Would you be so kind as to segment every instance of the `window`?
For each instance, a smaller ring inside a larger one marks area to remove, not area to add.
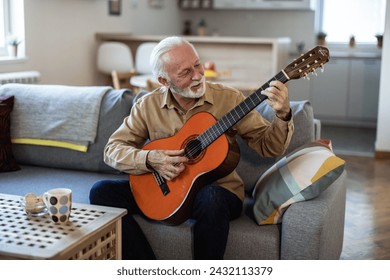
[[[8,56],[8,41],[12,38],[18,41],[22,42],[19,47],[19,49],[24,51],[24,0],[0,0],[0,56]]]
[[[383,34],[385,23],[386,0],[320,0],[322,8],[320,18],[320,30],[327,34],[326,38],[328,42],[340,43],[344,43],[348,42],[351,36],[355,37],[356,42],[363,43],[372,43],[376,42],[376,35]]]
[[[6,21],[6,16],[5,9],[6,11],[5,4],[5,0],[0,0],[0,42],[0,56],[6,55],[6,25],[7,19]]]

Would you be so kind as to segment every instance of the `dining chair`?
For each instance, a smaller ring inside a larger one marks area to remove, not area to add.
[[[134,86],[140,88],[146,89],[148,85],[147,84],[147,80],[155,81],[152,72],[152,68],[150,64],[150,58],[152,51],[157,44],[157,42],[145,42],[140,44],[137,49],[135,55],[135,66],[137,74],[132,77],[130,83]]]
[[[110,83],[112,83],[112,71],[117,71],[118,73],[133,72],[135,71],[134,62],[130,49],[126,44],[119,42],[104,42],[98,47],[97,58],[97,67],[100,72],[105,75],[110,79]]]
[[[131,86],[130,80],[135,74],[136,76],[136,72],[134,71],[118,72],[120,71],[113,70],[111,73],[112,80],[113,86],[116,89],[121,89],[126,88],[130,89],[134,92],[138,90],[132,85]]]

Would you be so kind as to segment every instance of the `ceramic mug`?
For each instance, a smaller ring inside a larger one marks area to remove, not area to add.
[[[68,221],[70,216],[72,203],[72,193],[71,189],[63,188],[58,188],[49,190],[42,195],[43,200],[53,221],[56,223],[64,223]]]

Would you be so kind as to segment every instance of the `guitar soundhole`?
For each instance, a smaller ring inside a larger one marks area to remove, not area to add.
[[[193,164],[201,160],[206,152],[202,148],[201,142],[197,139],[196,140],[197,135],[195,135],[188,138],[187,139],[183,144],[184,149],[185,151],[185,155],[189,160],[188,164]]]

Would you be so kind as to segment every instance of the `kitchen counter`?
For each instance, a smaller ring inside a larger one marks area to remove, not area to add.
[[[363,58],[371,59],[380,58],[382,57],[382,53],[381,49],[375,48],[369,48],[363,49],[365,48],[359,49],[333,49],[332,47],[328,47],[330,52],[330,57],[333,58],[360,58],[365,59]],[[290,52],[290,57],[298,57],[302,54],[299,54],[295,52],[291,53]]]
[[[356,51],[358,52],[352,51],[332,51],[331,54],[332,57],[343,58],[381,58],[381,52],[376,52],[378,51],[373,52],[365,51]]]
[[[286,37],[278,38],[268,38],[246,37],[220,36],[181,36],[191,42],[195,43],[199,42],[204,43],[215,43],[246,44],[277,44],[282,42],[286,42],[290,43],[290,39]],[[131,41],[138,41],[142,42],[149,41],[159,41],[171,35],[163,36],[165,35],[133,35],[130,33],[106,33],[96,33],[96,39],[100,40]]]

